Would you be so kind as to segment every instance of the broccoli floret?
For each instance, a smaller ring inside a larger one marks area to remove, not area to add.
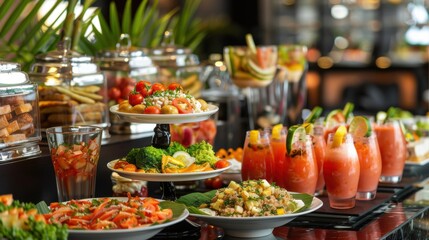
[[[187,150],[183,145],[178,142],[174,142],[174,140],[166,150],[165,150],[167,154],[168,155],[172,156],[175,152],[181,151],[185,151],[186,152]]]
[[[204,141],[201,141],[201,142],[190,145],[187,150],[190,155],[196,159],[195,163],[198,164],[202,164],[206,162],[208,162],[211,166],[215,166],[214,165],[218,159],[217,158],[213,149],[212,145]]]
[[[162,149],[156,148],[152,146],[146,146],[148,147],[139,148],[137,152],[132,155],[135,159],[135,163],[137,167],[146,170],[151,169],[155,169],[159,172],[161,171],[162,161],[162,156],[166,154],[164,150]]]
[[[142,148],[132,148],[128,154],[127,153],[126,160],[127,162],[132,164],[136,164],[136,159],[140,158],[142,156],[138,156],[140,153]]]

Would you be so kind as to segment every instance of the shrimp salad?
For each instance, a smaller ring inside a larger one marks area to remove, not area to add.
[[[218,189],[210,204],[204,204],[200,206],[200,210],[208,214],[216,216],[245,217],[268,216],[289,214],[295,212],[304,206],[304,204],[301,200],[293,199],[293,197],[287,190],[275,185],[272,185],[265,180],[248,180],[241,183],[237,183],[232,180],[226,188]]]

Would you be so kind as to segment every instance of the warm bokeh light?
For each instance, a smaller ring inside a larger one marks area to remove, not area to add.
[[[318,66],[323,69],[328,69],[332,67],[334,63],[333,59],[329,57],[325,56],[324,57],[320,57],[317,62]]]
[[[375,62],[375,63],[378,68],[385,69],[390,67],[391,66],[391,62],[390,58],[382,56],[383,57],[378,57]]]

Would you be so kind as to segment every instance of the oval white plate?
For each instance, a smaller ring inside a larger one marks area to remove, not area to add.
[[[151,173],[131,172],[119,170],[114,168],[114,166],[117,160],[113,160],[108,163],[107,166],[109,169],[119,174],[124,177],[137,180],[150,181],[165,182],[186,181],[201,180],[210,178],[215,177],[219,175],[230,168],[230,166],[221,169],[217,169],[212,171],[197,172],[181,173]]]
[[[273,230],[277,227],[282,226],[295,219],[296,217],[310,213],[322,207],[323,203],[320,199],[314,197],[310,208],[305,211],[296,213],[281,215],[272,216],[250,217],[235,217],[213,216],[194,214],[191,213],[190,216],[196,217],[212,225],[223,228],[227,235],[235,237],[247,238],[260,237],[266,236],[271,234]]]
[[[165,228],[165,227],[173,225],[182,221],[186,219],[189,214],[188,210],[184,209],[186,210],[178,217],[174,218],[170,221],[150,226],[137,228],[125,229],[98,230],[68,230],[69,234],[68,239],[71,240],[115,240],[119,239],[124,240],[137,240],[148,239],[154,236]],[[108,197],[112,199],[117,199],[121,201],[127,201],[127,198],[121,197]],[[158,201],[163,201],[162,199]]]
[[[127,122],[142,123],[170,124],[188,123],[193,122],[197,122],[202,121],[207,119],[218,111],[218,107],[214,105],[208,104],[208,111],[199,113],[185,114],[146,114],[130,113],[122,112],[118,111],[119,105],[115,105],[110,107],[110,111],[118,116],[122,120]]]

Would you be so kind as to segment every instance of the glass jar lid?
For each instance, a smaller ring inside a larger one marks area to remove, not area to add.
[[[128,34],[121,34],[120,40],[116,45],[116,50],[107,50],[102,52],[97,59],[100,63],[101,70],[129,71],[132,69],[139,68],[154,67],[152,60],[147,54],[148,49],[140,48],[136,48],[131,46],[131,42],[130,38]]]
[[[97,65],[93,62],[93,57],[84,55],[70,49],[70,43],[67,39],[57,45],[57,49],[44,54],[40,54],[36,56],[36,62],[32,66],[30,71],[30,75],[38,76],[39,77],[48,76],[52,77],[53,76],[60,79],[68,79],[72,78],[76,75],[82,75],[101,74]]]
[[[30,83],[30,81],[26,73],[22,71],[21,70],[21,65],[17,63],[0,61],[0,87],[7,86],[21,85]]]
[[[161,67],[183,67],[199,65],[200,64],[198,56],[192,53],[191,49],[182,47],[174,44],[173,37],[171,31],[166,31],[164,34],[164,38],[162,43],[160,47],[151,49],[150,52],[150,56],[155,63]]]

